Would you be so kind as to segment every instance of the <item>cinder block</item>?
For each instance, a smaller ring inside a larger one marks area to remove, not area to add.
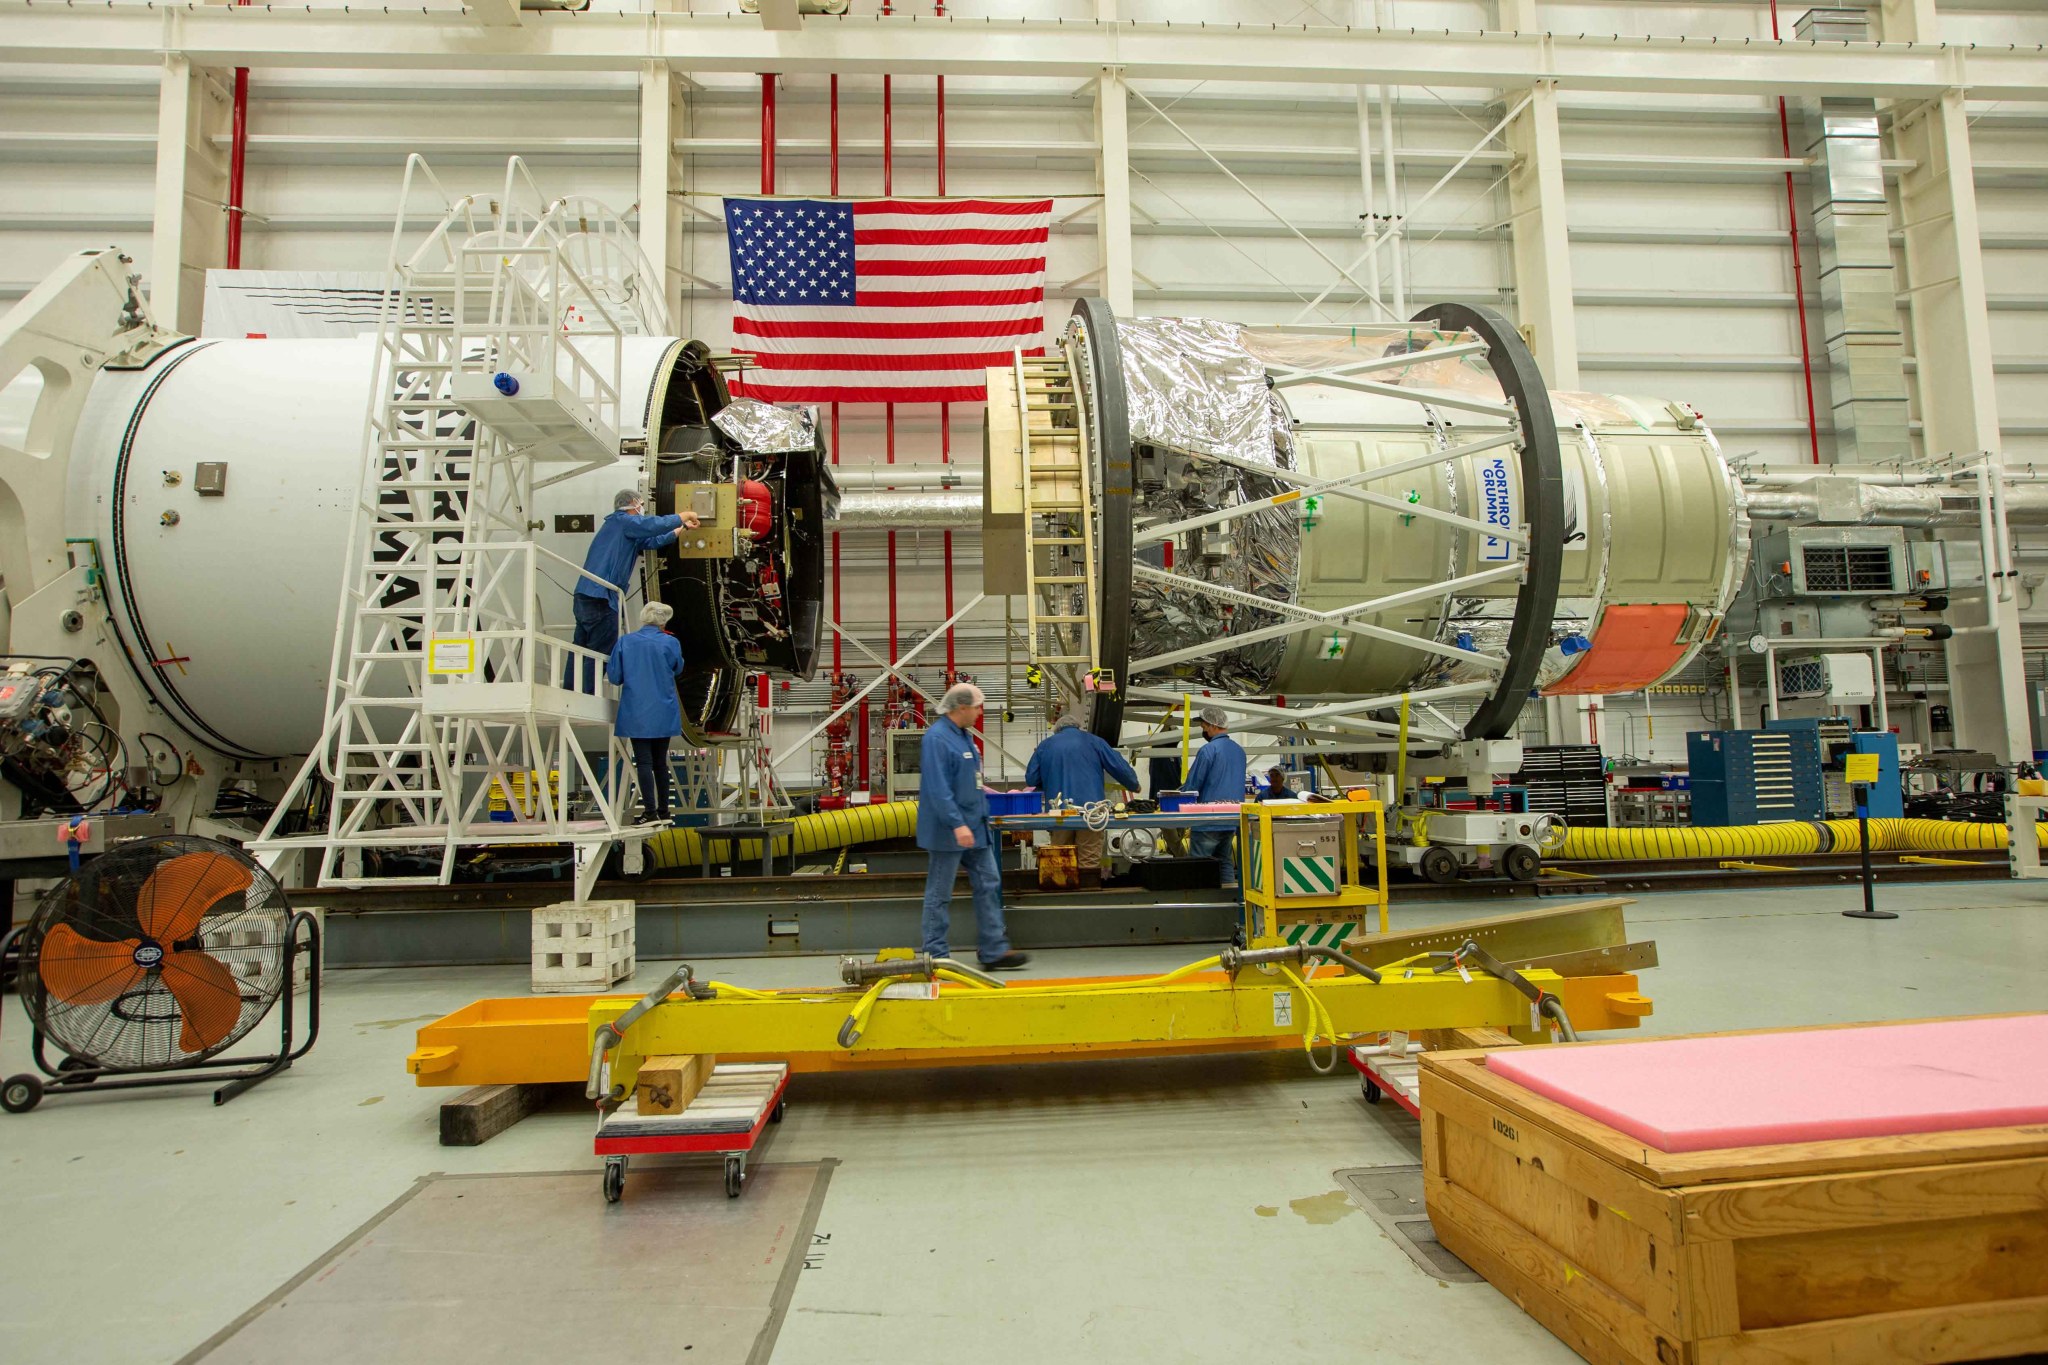
[[[532,990],[537,993],[581,993],[605,990],[619,981],[629,978],[636,969],[635,920],[636,902],[629,900],[567,902],[536,908],[532,913]]]

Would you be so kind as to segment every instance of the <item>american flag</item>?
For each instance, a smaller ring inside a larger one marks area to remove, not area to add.
[[[753,353],[759,364],[743,376],[746,395],[770,402],[972,402],[986,399],[985,368],[1009,364],[1013,351],[1039,348],[1044,330],[1044,280],[1052,201],[733,199],[725,200],[734,294],[735,350]]]

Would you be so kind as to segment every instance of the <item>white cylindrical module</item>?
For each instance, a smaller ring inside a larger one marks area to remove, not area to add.
[[[364,464],[375,349],[371,338],[339,340],[184,340],[133,369],[104,368],[95,379],[76,431],[63,516],[68,537],[91,542],[102,570],[112,634],[123,660],[97,659],[103,670],[124,664],[174,724],[224,755],[245,759],[303,754],[320,736],[350,534]],[[536,491],[530,512],[536,541],[570,564],[543,562],[541,608],[545,624],[569,635],[575,570],[619,491],[641,487],[664,512],[678,480],[731,477],[713,464],[742,447],[711,434],[709,418],[726,400],[701,346],[670,338],[636,337],[623,344],[621,439],[633,452],[611,470],[590,471]],[[797,672],[778,659],[750,662],[705,646],[725,608],[715,564],[661,558],[658,592],[678,610],[679,632],[703,613],[689,645],[695,658],[727,674],[747,665]],[[674,469],[665,453],[639,458],[652,413],[668,448],[694,452]],[[693,692],[692,717],[736,693],[728,682]],[[797,605],[817,597],[800,565],[781,572]],[[813,470],[799,496],[819,496]]]

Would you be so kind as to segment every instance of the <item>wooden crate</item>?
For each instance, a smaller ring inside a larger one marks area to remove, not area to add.
[[[1585,1359],[1605,1365],[1750,1365],[1757,1362],[1827,1362],[1838,1365],[1974,1360],[2048,1351],[2048,1124],[1668,1154],[1487,1071],[1483,1052],[1424,1053],[1420,1070],[1426,1199],[1438,1238]]]

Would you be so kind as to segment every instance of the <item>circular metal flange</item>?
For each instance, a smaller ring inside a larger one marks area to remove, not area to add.
[[[1074,376],[1085,391],[1078,394],[1095,462],[1093,481],[1097,496],[1097,659],[1114,681],[1114,690],[1094,693],[1088,728],[1113,745],[1119,738],[1129,674],[1133,540],[1131,499],[1133,475],[1129,411],[1114,312],[1105,300],[1085,297],[1077,302],[1068,324],[1069,332],[1076,332],[1086,372]]]
[[[1507,644],[1507,661],[1493,692],[1481,703],[1463,730],[1466,739],[1498,739],[1511,734],[1547,651],[1558,597],[1565,527],[1561,452],[1549,393],[1539,366],[1517,329],[1500,313],[1484,307],[1442,303],[1426,307],[1411,320],[1449,331],[1470,331],[1487,344],[1487,360],[1505,395],[1517,410],[1521,431],[1519,468],[1528,532],[1524,577],[1515,600],[1515,614]]]

